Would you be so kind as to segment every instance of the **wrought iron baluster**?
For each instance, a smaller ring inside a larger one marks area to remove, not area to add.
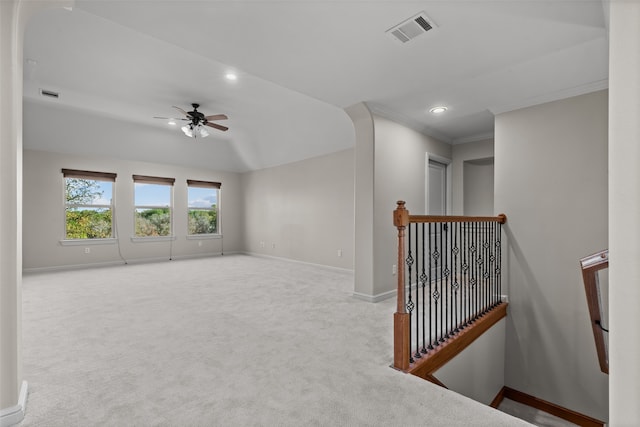
[[[437,223],[434,227],[434,234],[433,238],[434,242],[434,251],[432,255],[434,262],[435,279],[434,288],[435,288],[432,296],[434,300],[435,315],[434,328],[435,326],[434,335],[434,346],[439,345],[439,340],[438,336],[439,330],[438,326],[439,308],[439,304],[438,304],[440,295],[439,290],[439,284],[441,277],[439,273],[439,256],[440,256],[438,248],[438,232],[440,227]]]
[[[445,312],[444,335],[445,338],[449,338],[451,327],[450,314],[451,310],[449,305],[450,295],[449,281],[450,271],[450,257],[449,242],[450,236],[448,223],[443,223],[444,236],[443,257],[444,268],[443,272],[444,278],[444,298],[443,311]]]
[[[494,306],[497,306],[499,304],[500,300],[497,287],[497,281],[495,271],[497,264],[497,250],[495,244],[497,237],[497,230],[498,222],[492,224],[492,236],[491,241],[492,259],[492,263],[490,267],[490,270],[492,282],[492,290],[494,297]]]
[[[426,329],[428,324],[426,320],[426,311],[425,306],[427,298],[425,293],[426,281],[429,279],[425,272],[425,223],[422,223],[422,249],[421,253],[422,259],[422,272],[420,278],[422,290],[422,320],[423,324],[422,333],[422,344],[421,353],[423,354],[427,353],[426,344]]]
[[[408,270],[408,299],[406,309],[410,316],[408,324],[409,334],[409,342],[411,342],[412,333],[411,328],[411,322],[410,320],[413,315],[414,304],[412,299],[411,290],[411,284],[412,266],[414,262],[411,249],[412,236],[411,229],[411,224],[407,227],[408,233],[408,254],[406,259],[406,263]],[[410,359],[410,363],[413,363],[415,361],[411,355],[411,349],[409,349]],[[404,286],[407,286],[406,282]]]
[[[415,230],[415,252],[416,256],[415,260],[416,268],[415,266],[416,296],[416,339],[416,349],[414,357],[418,359],[422,357],[420,350],[420,317],[419,280],[419,266],[420,268],[419,259],[420,259],[419,252],[419,239],[418,224],[411,224]],[[412,282],[410,280],[410,286],[412,286]]]
[[[487,242],[486,259],[485,263],[486,267],[487,285],[488,295],[487,300],[487,304],[488,310],[492,310],[494,303],[494,295],[492,276],[493,276],[492,271],[493,256],[492,251],[492,223],[489,223],[486,225],[487,229],[486,233],[487,237]]]
[[[488,297],[487,301],[489,310],[493,308],[494,300],[494,293],[492,288],[493,284],[492,279],[492,265],[493,261],[492,248],[492,223],[487,223],[487,240],[486,269],[487,281]]]
[[[489,307],[489,303],[488,296],[489,298],[488,286],[487,288],[488,283],[487,278],[488,278],[487,259],[487,250],[488,246],[487,237],[487,229],[486,224],[482,224],[482,255],[483,253],[482,262],[482,270],[483,292],[483,313],[487,311]]]
[[[501,287],[501,262],[502,258],[501,253],[501,239],[502,235],[501,231],[502,227],[502,224],[498,224],[498,234],[496,242],[496,250],[497,254],[496,256],[497,262],[496,273],[498,285],[498,293],[500,299],[502,294]]]
[[[444,312],[446,307],[441,300],[440,309],[440,337],[439,341],[444,343],[445,337]],[[441,256],[440,260],[439,283],[440,293],[441,297],[444,292],[443,285],[444,269],[443,264],[445,263],[441,260],[443,259]],[[440,239],[440,248],[441,252],[444,252],[444,246],[443,242],[444,236],[443,227],[443,223],[439,223]]]
[[[483,258],[484,250],[484,243],[483,238],[484,230],[481,223],[478,223],[479,242],[478,245],[478,272],[479,294],[479,309],[478,313],[480,316],[483,312],[484,314],[485,304],[484,273],[484,262]]]
[[[459,286],[458,265],[459,261],[458,257],[459,251],[460,223],[454,223],[453,243],[453,247],[452,249],[454,258],[453,263],[453,279],[454,301],[453,305],[455,313],[454,314],[454,325],[455,327],[454,332],[458,332],[460,331],[458,315],[459,301]]]
[[[468,319],[467,323],[470,323],[472,319],[472,313],[474,308],[473,297],[474,299],[473,276],[473,224],[469,222],[468,234],[467,232],[468,246],[467,258],[468,268],[468,301]]]
[[[475,223],[474,238],[474,244],[475,248],[474,255],[474,273],[475,295],[475,302],[474,317],[477,318],[480,311],[481,302],[480,293],[480,285],[479,280],[480,276],[479,271],[480,270],[478,260],[479,246],[480,244],[478,223]]]
[[[428,349],[432,350],[433,348],[432,332],[433,322],[433,305],[431,301],[432,289],[433,276],[432,263],[432,223],[429,223],[428,228],[428,251],[429,279],[429,342]]]
[[[461,268],[462,280],[462,302],[463,310],[464,326],[468,326],[469,310],[469,291],[468,268],[468,223],[462,223],[463,232],[462,236],[463,240],[462,249],[462,264]]]

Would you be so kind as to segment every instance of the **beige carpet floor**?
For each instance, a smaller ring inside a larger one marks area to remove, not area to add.
[[[23,278],[23,342],[24,378],[30,383],[26,417],[21,426],[493,426],[519,426],[527,423],[417,378],[388,368],[392,358],[392,328],[393,300],[372,304],[352,298],[353,273],[297,263],[242,255],[227,255],[218,257],[28,275]]]

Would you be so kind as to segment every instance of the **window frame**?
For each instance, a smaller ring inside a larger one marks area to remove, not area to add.
[[[222,236],[221,229],[220,213],[221,211],[221,183],[219,182],[187,179],[187,204],[186,208],[187,214],[187,226],[186,239],[196,239],[219,238]],[[216,233],[209,233],[191,234],[189,230],[189,216],[191,211],[211,211],[215,209],[211,208],[199,208],[189,206],[189,187],[202,188],[212,188],[217,192],[216,199]]]
[[[134,242],[152,241],[175,240],[174,223],[174,188],[175,178],[160,177],[132,174],[133,184],[133,235],[130,239]],[[167,235],[159,236],[140,236],[136,234],[137,212],[138,209],[166,209],[167,207],[169,211],[169,232]],[[169,194],[169,206],[143,205],[136,205],[136,183],[156,185],[165,185],[170,187]]]
[[[62,168],[61,172],[63,176],[62,185],[63,203],[64,211],[63,215],[62,234],[63,238],[59,242],[65,246],[96,244],[107,244],[115,242],[117,239],[115,221],[115,210],[116,188],[115,184],[117,176],[117,173],[90,171]],[[101,208],[108,209],[111,213],[110,232],[110,237],[105,237],[93,238],[89,237],[85,238],[69,238],[67,235],[67,212],[69,208],[83,208],[83,207],[92,209]],[[107,182],[111,182],[111,198],[109,204],[67,203],[66,182],[67,178]]]

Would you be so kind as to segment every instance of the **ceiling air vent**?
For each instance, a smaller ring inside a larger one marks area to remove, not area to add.
[[[59,98],[59,93],[43,89],[40,89],[40,94],[43,96],[52,98],[57,99]]]
[[[395,38],[403,43],[405,43],[421,35],[434,28],[435,26],[432,21],[428,18],[424,12],[421,12],[386,31],[386,33],[390,34]]]

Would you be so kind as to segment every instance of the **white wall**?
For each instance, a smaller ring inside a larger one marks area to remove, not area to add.
[[[479,402],[489,405],[501,390],[505,383],[504,373],[505,355],[504,351],[505,345],[506,319],[502,319],[479,337],[467,348],[434,373],[434,376],[450,389]]]
[[[483,159],[493,158],[494,154],[494,144],[493,139],[484,140],[462,144],[457,144],[452,147],[452,210],[451,215],[465,215],[465,208],[464,204],[465,200],[464,181],[465,183],[464,170],[465,162]],[[493,215],[501,212],[492,212]]]
[[[601,91],[498,115],[495,124],[495,211],[506,213],[508,220],[503,228],[507,237],[503,251],[505,269],[509,275],[502,280],[508,290],[510,305],[507,327],[505,381],[507,386],[602,420],[608,420],[608,377],[599,370],[578,259],[607,247],[607,91]]]
[[[467,216],[494,216],[494,158],[489,159],[471,160],[463,162],[464,183],[463,188],[463,213]]]
[[[235,252],[242,250],[242,235],[241,210],[242,192],[239,173],[221,172],[179,166],[132,161],[96,156],[84,156],[24,150],[23,265],[25,271],[87,265],[96,265],[122,262],[120,255],[127,261],[156,260],[196,256],[218,254],[222,251]],[[59,243],[64,237],[64,192],[62,168],[116,173],[115,191],[115,217],[119,244],[89,244],[78,246],[64,246]],[[130,239],[134,234],[133,199],[134,201],[132,174],[175,178],[173,224],[176,239],[171,242],[134,242]],[[187,217],[186,213],[187,193],[186,179],[221,182],[220,221],[223,239],[187,240]],[[85,246],[90,248],[89,255],[84,252]]]
[[[394,291],[397,287],[396,276],[392,275],[392,265],[397,263],[397,230],[393,225],[392,215],[398,200],[406,200],[406,208],[413,214],[424,214],[425,200],[425,185],[426,153],[434,154],[442,158],[451,159],[451,146],[387,119],[374,115],[375,136],[374,185],[374,206],[373,210],[374,238],[374,284],[373,291],[375,296]]]
[[[638,163],[640,156],[640,45],[640,2],[611,1],[606,3],[611,7],[610,14],[609,121],[609,209],[610,267],[609,271],[610,311],[610,399],[610,426],[640,426],[640,330],[638,326],[640,322],[640,238],[640,170]]]
[[[295,260],[353,270],[354,250],[354,151],[350,149],[331,154],[276,167],[246,173],[242,174],[243,205],[241,217],[244,228],[243,249],[251,253],[287,258]]]

